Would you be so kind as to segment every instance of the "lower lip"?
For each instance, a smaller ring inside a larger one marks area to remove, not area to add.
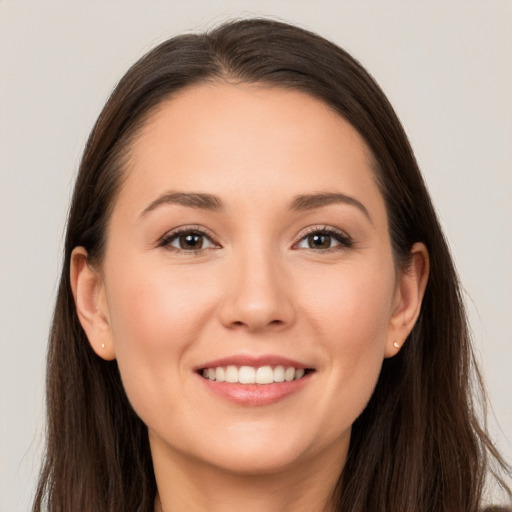
[[[260,385],[256,384],[245,384],[221,382],[206,379],[198,374],[198,377],[209,390],[215,394],[227,400],[239,405],[250,406],[260,406],[269,405],[278,402],[299,391],[310,381],[314,372],[312,372],[295,381]]]

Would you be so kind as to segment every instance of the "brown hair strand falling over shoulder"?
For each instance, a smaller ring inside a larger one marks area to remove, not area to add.
[[[494,468],[494,475],[507,470],[477,418],[473,389],[482,394],[482,382],[474,362],[463,304],[453,263],[407,137],[386,97],[365,69],[345,51],[313,33],[283,23],[261,19],[228,22],[205,34],[177,36],[159,45],[136,63],[119,82],[104,108],[88,140],[78,174],[68,220],[63,267],[50,337],[47,374],[47,447],[33,510],[57,512],[87,510],[118,512],[152,512],[156,491],[146,427],[133,411],[124,392],[116,362],[102,360],[94,354],[79,323],[70,287],[70,255],[75,246],[85,246],[91,263],[101,262],[109,217],[122,181],[131,141],[155,107],[185,87],[209,81],[256,83],[299,90],[320,99],[346,119],[361,135],[372,151],[377,179],[387,207],[393,251],[397,264],[406,267],[410,248],[417,241],[425,242],[431,257],[431,273],[420,317],[401,353],[385,361],[374,394],[353,428],[348,458],[335,493],[338,510],[345,512],[456,511],[475,512],[480,509],[486,473]]]

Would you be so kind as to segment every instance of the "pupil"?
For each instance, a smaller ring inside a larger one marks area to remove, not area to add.
[[[202,246],[202,242],[201,235],[197,234],[191,234],[180,237],[180,244],[181,248],[185,249],[189,249],[191,248],[196,249],[200,249]]]
[[[309,238],[309,244],[310,248],[322,248],[322,249],[331,247],[330,246],[331,239],[330,235],[316,234],[315,235],[311,235]]]

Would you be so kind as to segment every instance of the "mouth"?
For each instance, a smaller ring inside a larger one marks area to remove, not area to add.
[[[316,369],[304,363],[278,355],[258,355],[238,354],[207,362],[193,369],[200,381],[210,393],[238,406],[254,407],[271,405],[291,396],[297,395],[312,382]]]
[[[281,365],[273,365],[254,366],[244,365],[240,366],[234,365],[228,365],[224,366],[216,366],[201,368],[196,372],[205,379],[221,383],[228,383],[246,385],[266,385],[296,381],[302,379],[315,370],[311,368],[307,368]]]

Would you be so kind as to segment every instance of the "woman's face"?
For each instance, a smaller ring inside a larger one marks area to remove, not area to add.
[[[129,401],[149,429],[152,452],[156,459],[168,457],[244,473],[269,472],[330,456],[342,462],[348,447],[351,425],[364,408],[374,389],[384,357],[397,353],[392,341],[407,335],[398,324],[404,300],[391,252],[385,205],[374,178],[368,149],[356,131],[323,103],[298,91],[247,85],[212,84],[192,87],[160,105],[133,144],[125,178],[112,214],[98,288],[98,304],[105,317],[104,348],[89,335],[95,350],[105,358],[116,356]]]

